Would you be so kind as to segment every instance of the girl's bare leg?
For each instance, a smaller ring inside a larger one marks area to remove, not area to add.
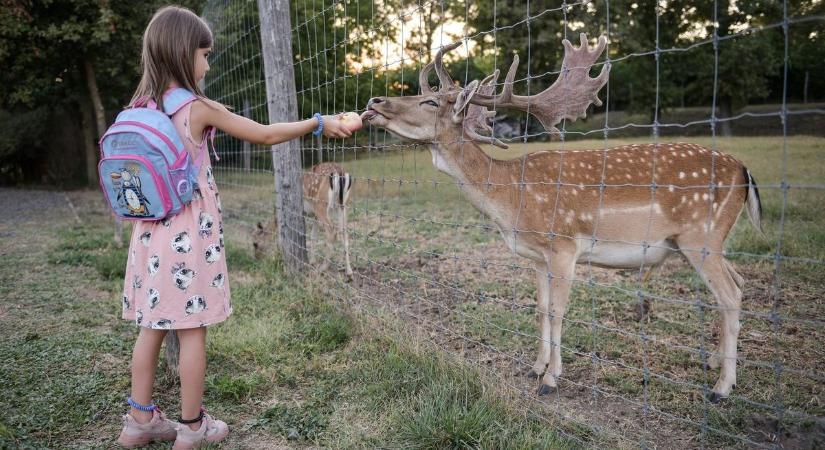
[[[202,403],[204,389],[206,362],[205,347],[206,327],[176,330],[179,338],[180,344],[179,372],[181,384],[181,418],[189,420],[198,417]],[[190,429],[197,430],[201,427],[201,422],[189,424]]]
[[[142,405],[149,405],[152,401],[152,394],[160,347],[166,334],[166,330],[158,330],[141,327],[133,352],[132,361],[132,381],[131,396],[134,401]],[[130,414],[138,423],[148,423],[152,418],[152,412],[130,408]]]

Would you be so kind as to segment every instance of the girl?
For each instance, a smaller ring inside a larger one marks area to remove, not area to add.
[[[156,12],[144,33],[141,65],[144,74],[129,106],[141,106],[151,99],[162,109],[164,93],[171,88],[186,88],[198,98],[174,113],[172,120],[194,162],[203,154],[203,161],[198,177],[198,190],[191,203],[175,216],[156,222],[135,222],[128,256],[123,303],[123,318],[135,321],[141,328],[133,351],[131,395],[126,402],[132,407],[124,417],[123,429],[118,441],[123,446],[134,447],[158,440],[175,440],[174,449],[193,449],[205,442],[217,442],[228,434],[227,424],[210,416],[202,407],[205,371],[205,345],[206,327],[224,321],[232,312],[225,259],[223,255],[223,231],[220,202],[207,150],[208,135],[216,128],[242,140],[268,145],[288,141],[314,130],[331,138],[348,137],[352,133],[333,117],[316,116],[300,122],[263,125],[230,112],[222,105],[205,98],[197,85],[209,69],[207,58],[212,46],[212,35],[206,23],[188,9],[170,6]],[[159,350],[168,329],[176,329],[180,343],[181,417],[177,422],[168,420],[152,402],[152,391]]]

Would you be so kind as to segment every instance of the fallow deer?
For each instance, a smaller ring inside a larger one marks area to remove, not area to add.
[[[714,403],[728,396],[736,380],[737,343],[743,280],[723,255],[723,243],[745,205],[752,223],[761,231],[761,205],[755,181],[743,163],[726,154],[696,145],[681,143],[648,143],[585,151],[540,151],[509,160],[496,160],[480,149],[479,142],[508,148],[493,135],[487,120],[497,113],[486,108],[511,108],[533,114],[550,133],[559,133],[555,126],[563,120],[584,117],[590,104],[601,105],[597,94],[608,80],[609,66],[606,62],[595,79],[588,74],[607,44],[602,36],[593,50],[589,47],[585,33],[580,34],[581,44],[576,49],[566,38],[563,42],[565,52],[559,77],[546,91],[523,97],[512,92],[518,61],[516,54],[499,94],[494,94],[498,72],[461,88],[456,86],[443,65],[442,56],[461,42],[442,47],[419,75],[421,95],[371,98],[362,117],[370,123],[414,142],[429,143],[435,168],[452,176],[474,206],[491,218],[512,251],[533,261],[537,277],[540,351],[530,373],[541,379],[537,394],[545,395],[556,389],[561,373],[561,328],[577,263],[610,268],[652,268],[661,264],[669,255],[679,251],[697,271],[717,300],[723,321],[719,350],[707,361],[712,368],[721,365],[721,374],[707,398]],[[432,91],[427,78],[434,67],[441,87]]]
[[[343,170],[339,164],[327,162],[318,164],[312,167],[302,175],[304,214],[315,218],[310,225],[311,231],[311,241],[315,240],[318,223],[323,227],[326,237],[321,247],[325,249],[329,244],[335,249],[339,232],[342,236],[347,278],[351,281],[353,272],[350,262],[349,245],[347,226],[347,210],[350,200],[352,181],[351,175]],[[253,237],[253,245],[256,257],[263,253],[266,247],[265,242],[274,234],[276,225],[274,217],[265,224],[258,223],[258,229]],[[328,258],[322,255],[327,251],[321,251],[323,260],[318,270],[324,272],[328,267]]]

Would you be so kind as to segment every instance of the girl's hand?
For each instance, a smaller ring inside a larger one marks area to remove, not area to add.
[[[351,136],[352,132],[341,119],[342,115],[328,115],[323,117],[323,133],[325,137],[332,138],[345,138]]]
[[[350,132],[354,132],[360,130],[363,126],[363,124],[360,115],[354,112],[347,112],[339,115],[340,120],[343,124]]]

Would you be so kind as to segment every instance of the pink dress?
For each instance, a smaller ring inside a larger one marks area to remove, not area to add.
[[[155,329],[185,329],[210,325],[224,321],[232,312],[225,254],[220,199],[214,179],[207,144],[209,130],[205,130],[198,145],[191,136],[189,125],[191,103],[172,116],[172,120],[193,160],[201,153],[205,152],[201,169],[198,176],[198,187],[191,202],[178,214],[161,221],[136,221],[132,232],[127,263],[123,296],[123,319],[135,321],[137,325]]]

